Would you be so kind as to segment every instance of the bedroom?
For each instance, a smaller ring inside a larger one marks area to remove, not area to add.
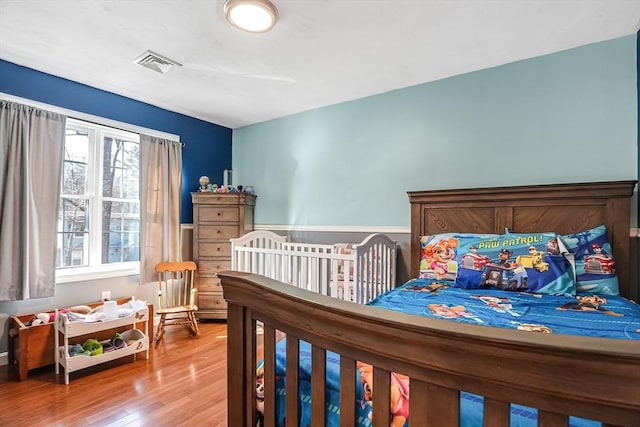
[[[408,273],[408,244],[409,206],[406,190],[628,179],[638,179],[637,112],[637,40],[636,29],[620,37],[575,48],[313,110],[256,125],[232,129],[172,113],[73,82],[20,67],[9,61],[0,62],[0,92],[58,105],[179,134],[186,143],[184,182],[195,186],[199,175],[222,178],[222,169],[234,168],[234,182],[255,184],[258,195],[256,223],[266,228],[290,229],[297,239],[332,239],[346,230],[357,235],[373,230],[382,230],[396,236],[403,244],[404,278]],[[102,280],[58,287],[59,294],[52,300],[9,303],[0,303],[1,313],[35,312],[59,305],[97,299],[107,283],[114,295],[128,295],[140,292],[134,278],[128,277],[108,281]],[[189,188],[184,188],[182,223],[191,224]],[[553,151],[561,161],[545,162],[539,151]],[[78,99],[69,99],[62,94],[67,90],[79,94]],[[637,201],[631,224],[637,227]],[[6,352],[6,338],[0,341],[0,353]],[[430,160],[454,157],[451,163]],[[87,103],[103,103],[100,109]],[[483,167],[474,170],[478,159]]]

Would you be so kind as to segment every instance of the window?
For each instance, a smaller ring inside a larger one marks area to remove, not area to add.
[[[89,269],[111,270],[136,266],[140,258],[140,154],[138,134],[73,119],[67,119],[64,160],[58,226],[57,251],[58,276]]]

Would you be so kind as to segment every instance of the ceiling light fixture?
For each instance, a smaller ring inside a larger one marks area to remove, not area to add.
[[[267,0],[227,0],[224,5],[224,10],[226,18],[231,25],[246,31],[259,33],[268,31],[273,28],[278,18],[278,11],[274,4]]]

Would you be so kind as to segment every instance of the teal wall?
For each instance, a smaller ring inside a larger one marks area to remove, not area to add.
[[[232,151],[234,184],[253,184],[257,190],[256,224],[269,225],[343,226],[408,226],[410,218],[407,191],[412,190],[638,179],[636,35],[634,35],[369,97],[314,110],[234,130]]]

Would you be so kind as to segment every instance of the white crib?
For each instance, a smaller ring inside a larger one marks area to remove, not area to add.
[[[380,294],[395,288],[396,272],[397,242],[382,234],[371,234],[360,243],[315,244],[288,242],[287,237],[268,231],[259,230],[251,232],[239,238],[231,239],[231,269],[263,275],[308,290],[341,299],[359,303],[366,303]]]

